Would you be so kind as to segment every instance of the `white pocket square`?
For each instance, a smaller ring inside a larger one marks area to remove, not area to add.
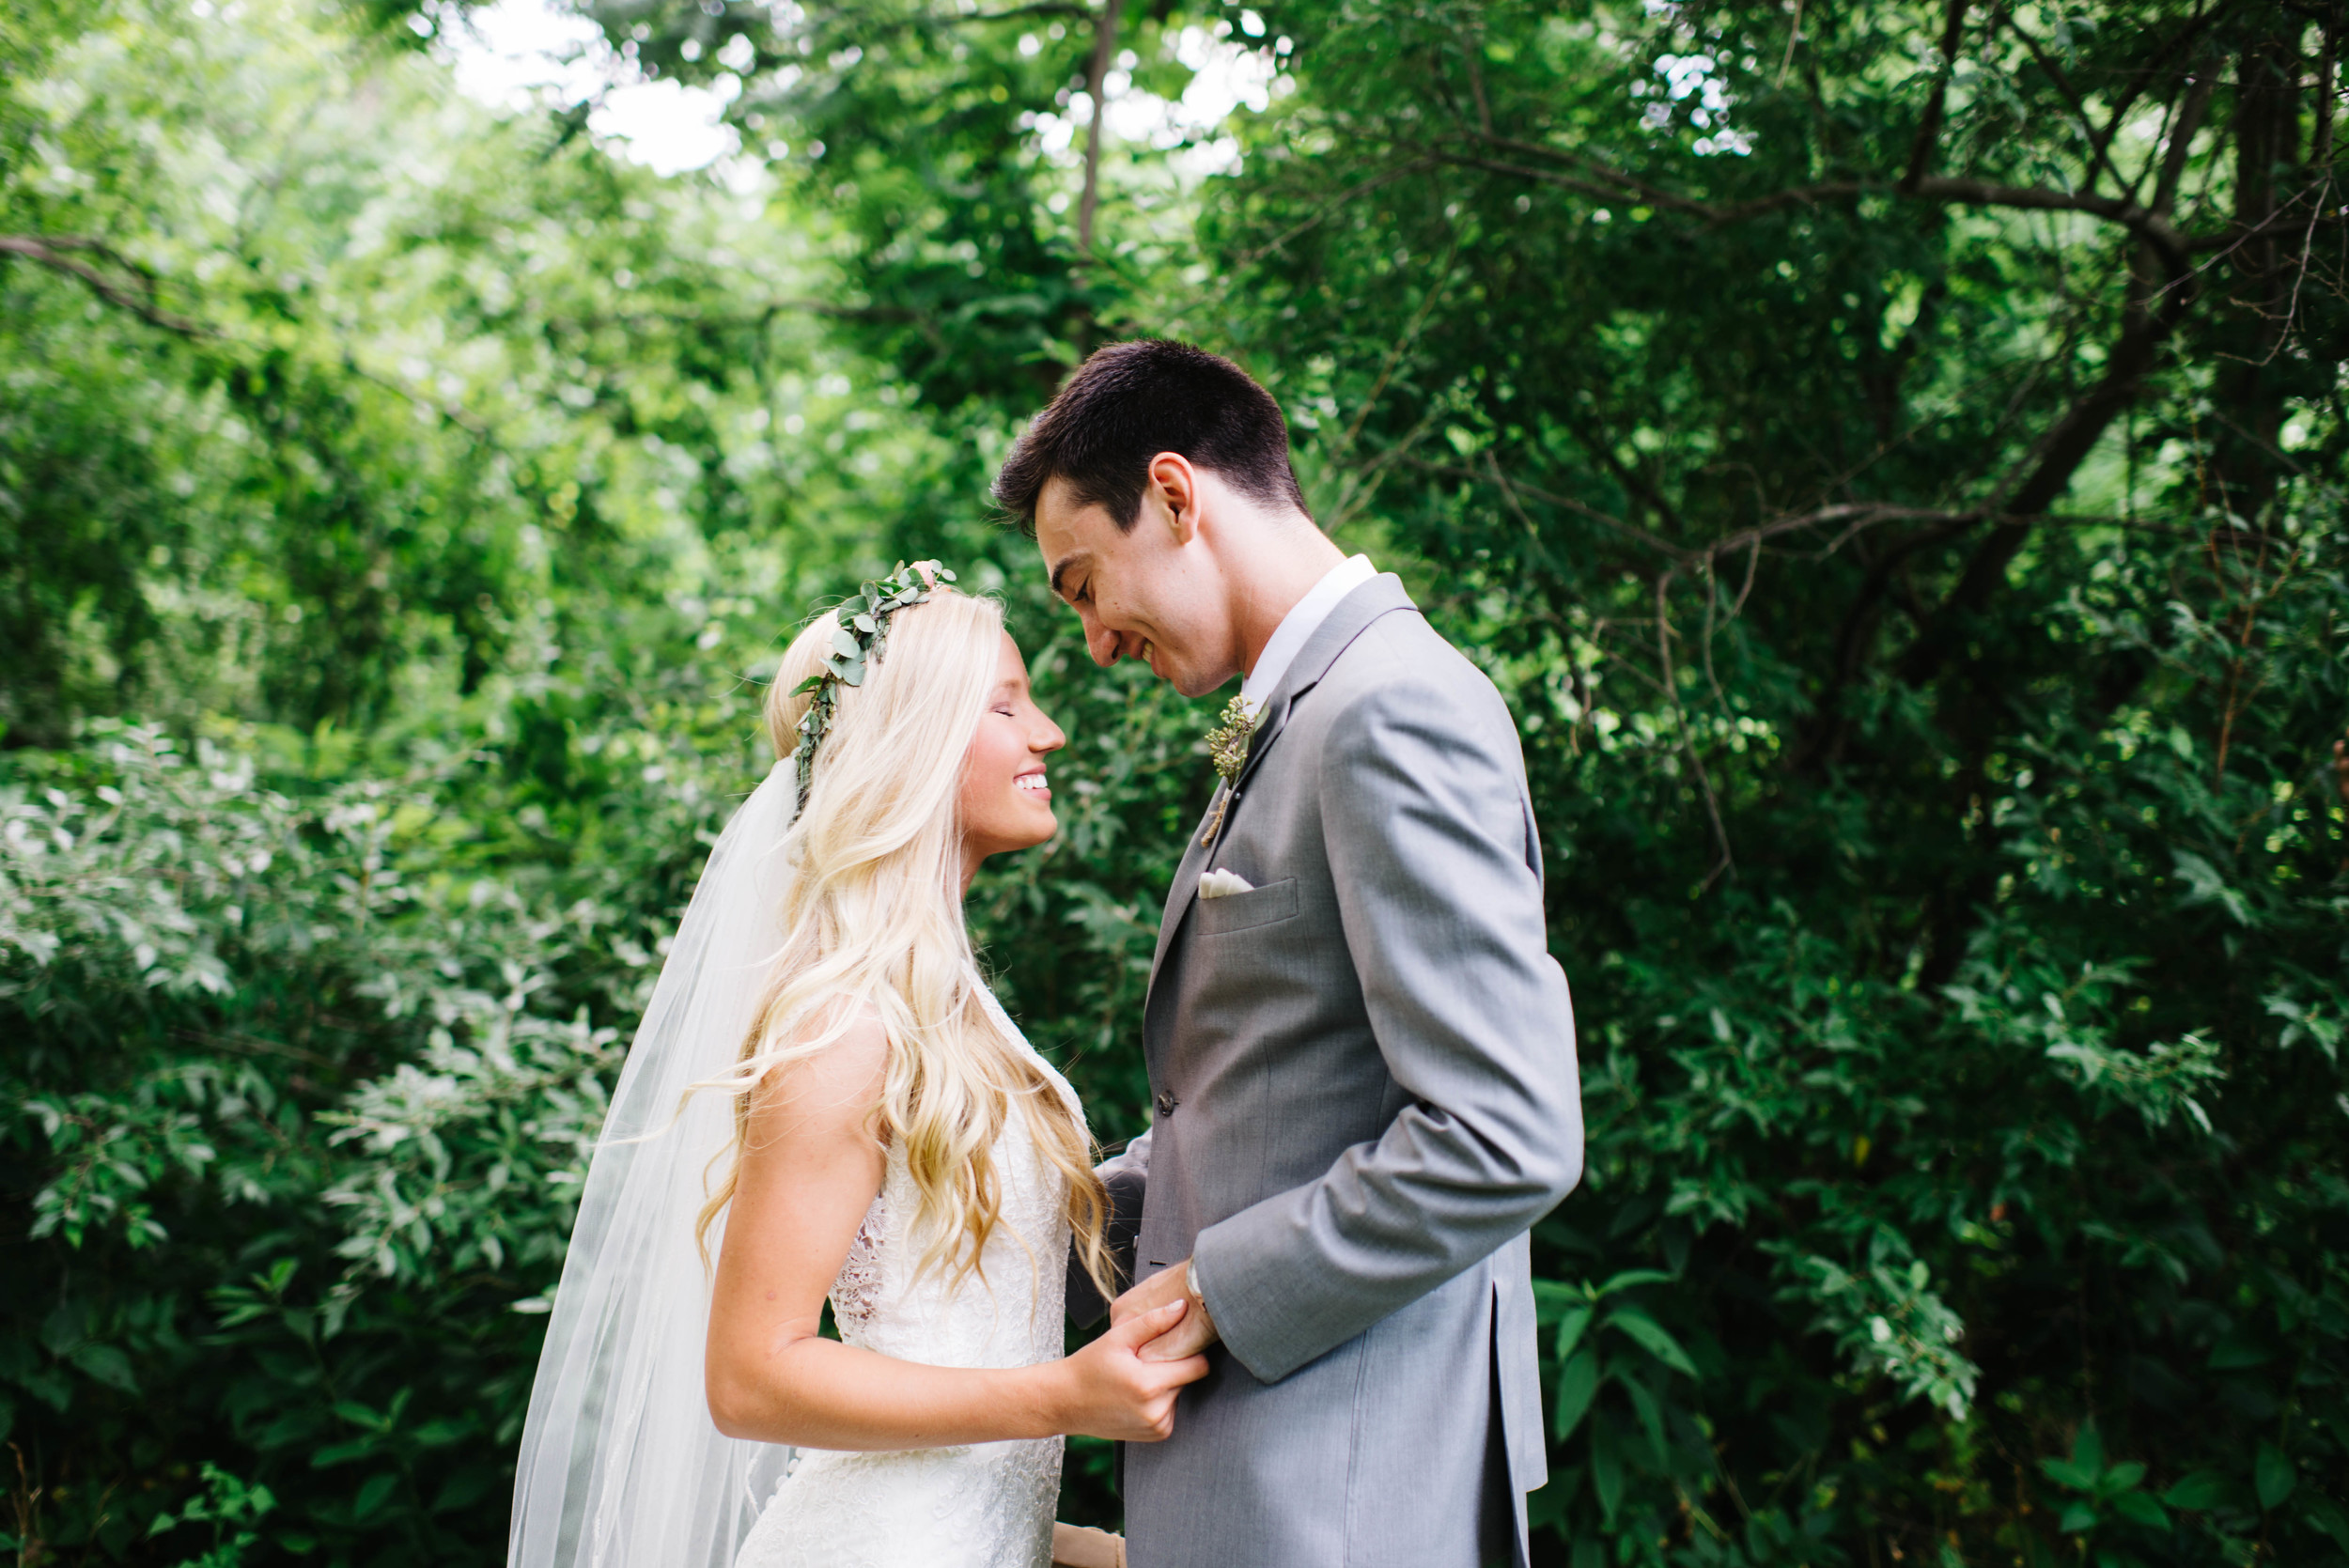
[[[1236,874],[1226,870],[1210,870],[1202,877],[1198,885],[1198,896],[1205,900],[1254,891],[1252,885]]]

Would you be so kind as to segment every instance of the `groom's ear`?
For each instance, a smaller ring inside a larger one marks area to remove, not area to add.
[[[1176,453],[1161,452],[1151,459],[1143,500],[1144,513],[1156,513],[1159,521],[1172,530],[1176,544],[1188,544],[1196,537],[1199,530],[1199,505],[1201,499],[1201,476],[1187,458]]]

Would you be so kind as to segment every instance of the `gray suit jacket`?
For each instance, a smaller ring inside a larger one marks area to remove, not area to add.
[[[1311,638],[1270,699],[1220,834],[1204,849],[1195,829],[1167,901],[1144,1017],[1154,1126],[1102,1173],[1141,1205],[1137,1277],[1192,1256],[1221,1342],[1208,1376],[1184,1392],[1172,1439],[1126,1451],[1126,1512],[1133,1568],[1466,1568],[1526,1559],[1524,1494],[1546,1480],[1527,1233],[1579,1179],[1582,1134],[1570,996],[1547,948],[1539,850],[1515,725],[1492,683],[1429,627],[1392,575],[1348,595]],[[1254,891],[1199,900],[1197,881],[1211,867],[1237,873]]]

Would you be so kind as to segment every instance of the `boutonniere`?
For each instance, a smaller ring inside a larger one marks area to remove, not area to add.
[[[1254,727],[1246,699],[1237,693],[1222,711],[1221,723],[1209,731],[1206,739],[1210,756],[1218,774],[1227,785],[1233,784],[1245,761]]]
[[[1200,843],[1203,847],[1211,842],[1221,830],[1229,804],[1235,796],[1234,785],[1246,759],[1255,727],[1245,697],[1236,694],[1223,710],[1221,723],[1209,731],[1206,739],[1210,758],[1224,787],[1220,793],[1214,815],[1204,831]]]

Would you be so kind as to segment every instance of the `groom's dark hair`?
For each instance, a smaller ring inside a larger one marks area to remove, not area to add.
[[[1079,505],[1101,505],[1121,530],[1130,530],[1138,517],[1152,458],[1170,451],[1220,476],[1259,503],[1308,512],[1290,462],[1285,421],[1275,399],[1237,364],[1188,344],[1163,339],[1138,339],[1101,347],[1076,369],[1015,444],[992,487],[996,503],[1032,536],[1037,501],[1047,483],[1057,476],[1070,483]]]

